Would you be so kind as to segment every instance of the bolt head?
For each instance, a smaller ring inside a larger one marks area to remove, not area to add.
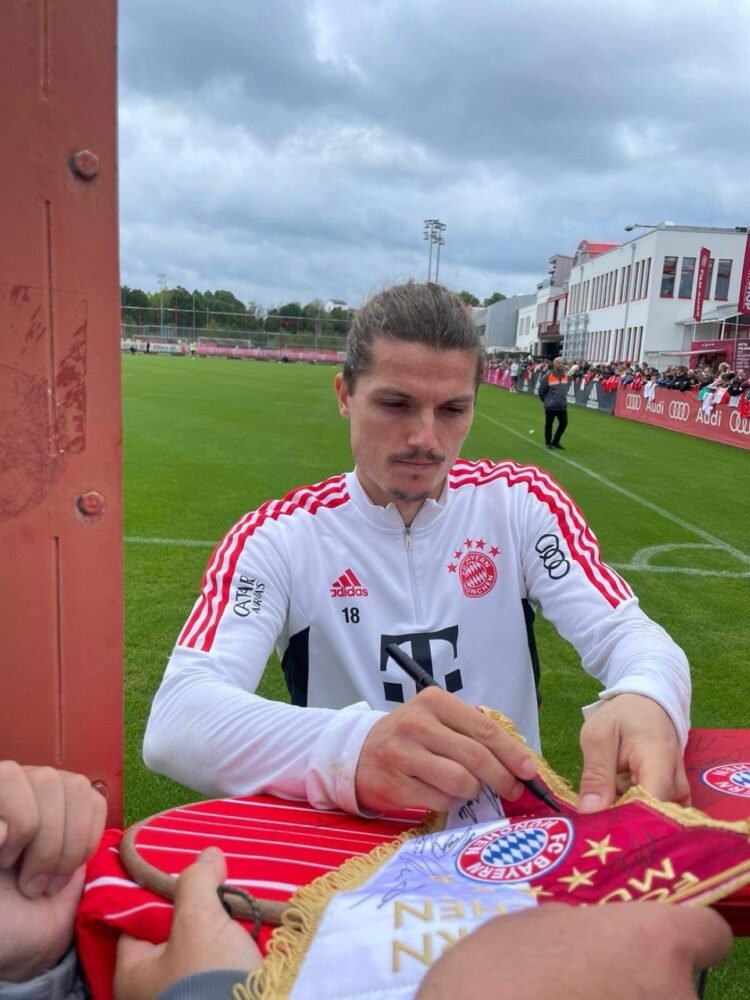
[[[89,516],[100,514],[103,510],[104,506],[104,498],[100,493],[93,491],[88,491],[79,496],[77,502],[77,506],[82,513]]]
[[[86,180],[92,179],[98,175],[99,171],[99,159],[97,155],[89,150],[85,149],[77,149],[72,152],[69,159],[70,167],[74,174]]]

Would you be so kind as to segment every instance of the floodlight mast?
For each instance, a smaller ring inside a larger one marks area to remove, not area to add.
[[[439,272],[440,246],[444,245],[445,241],[442,237],[442,233],[446,230],[447,226],[438,219],[426,219],[424,222],[423,239],[429,242],[428,273],[428,282],[432,280],[432,247],[434,243],[437,247],[435,281],[438,282]]]

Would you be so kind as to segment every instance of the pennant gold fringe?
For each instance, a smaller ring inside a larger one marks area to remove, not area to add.
[[[349,859],[335,871],[322,876],[296,891],[284,912],[281,925],[272,934],[263,968],[249,975],[245,983],[233,987],[232,1000],[283,1000],[289,996],[327,904],[336,893],[357,889],[408,840],[445,829],[446,814],[428,813],[421,825],[406,831],[394,840],[373,849],[367,856]],[[726,822],[712,819],[698,810],[659,801],[639,786],[633,786],[617,800],[616,807],[638,800],[685,827],[699,826],[724,829],[743,834],[750,840],[750,821]],[[554,771],[542,756],[528,746],[511,721],[494,709],[481,709],[507,732],[524,744],[536,763],[539,775],[555,797],[576,809],[578,804],[578,796],[569,783]],[[746,863],[704,882],[706,891],[690,901],[691,905],[708,905],[750,883],[750,860]],[[720,880],[721,888],[713,888]],[[671,902],[679,902],[678,895]]]

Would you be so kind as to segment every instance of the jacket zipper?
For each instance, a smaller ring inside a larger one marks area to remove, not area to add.
[[[422,622],[423,618],[421,604],[417,587],[413,556],[411,528],[405,525],[404,534],[404,542],[407,555],[407,560],[410,588],[417,621]]]

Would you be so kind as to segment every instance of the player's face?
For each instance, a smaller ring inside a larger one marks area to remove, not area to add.
[[[384,506],[394,501],[406,523],[410,523],[425,499],[439,496],[447,473],[457,457],[472,423],[475,395],[476,355],[459,350],[439,351],[421,345],[375,338],[372,369],[359,375],[353,393],[349,393],[341,374],[337,375],[335,385],[341,415],[351,422],[351,441],[359,479],[372,502]]]

